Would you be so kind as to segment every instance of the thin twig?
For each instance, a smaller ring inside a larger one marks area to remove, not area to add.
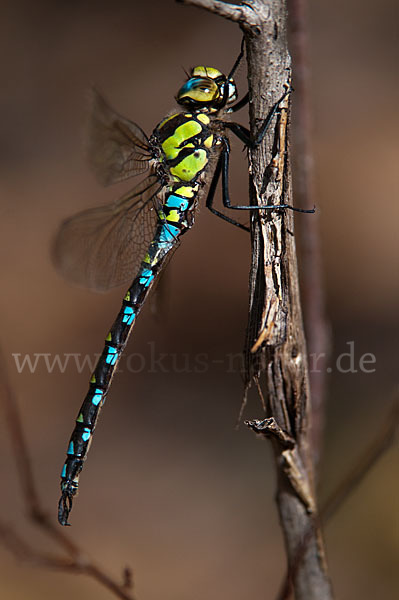
[[[0,536],[4,545],[18,560],[26,562],[38,567],[60,570],[68,573],[83,574],[90,576],[123,600],[134,600],[132,595],[128,590],[126,584],[127,579],[124,575],[123,583],[119,584],[104,573],[104,571],[91,562],[86,559],[81,555],[75,559],[58,556],[40,552],[37,548],[33,548],[26,543],[11,527],[0,521]]]
[[[393,444],[397,436],[399,419],[399,400],[396,398],[385,420],[371,444],[367,447],[352,469],[338,485],[322,505],[319,514],[319,518],[324,524],[333,516],[366,477],[374,465]],[[291,596],[293,589],[292,583],[296,569],[298,569],[308,542],[312,532],[309,530],[304,538],[301,546],[298,550],[297,556],[293,564],[289,568],[281,585],[277,600],[288,600]]]
[[[179,3],[189,6],[193,6],[207,10],[215,14],[223,17],[227,19],[244,25],[248,27],[255,27],[259,25],[259,19],[257,13],[252,8],[250,1],[239,5],[229,3],[219,0],[175,0]]]
[[[73,543],[59,526],[52,520],[42,506],[37,490],[28,449],[16,398],[9,380],[2,349],[0,347],[0,397],[4,402],[8,427],[14,454],[16,459],[18,475],[27,512],[33,522],[66,551],[69,557],[65,558],[40,552],[36,547],[32,548],[8,525],[0,520],[0,537],[5,547],[17,558],[39,566],[63,570],[70,573],[85,574],[93,578],[106,587],[122,600],[135,600],[131,592],[131,579],[130,570],[124,569],[121,584],[110,577],[87,556],[77,545]]]
[[[391,447],[395,440],[398,432],[399,416],[399,399],[395,398],[392,407],[389,411],[386,418],[373,441],[365,450],[352,469],[323,503],[320,513],[321,520],[325,521],[331,517],[344,503],[347,498],[360,484],[375,464],[387,450]]]
[[[69,569],[74,562],[61,556],[51,555],[41,552],[37,548],[33,548],[10,526],[0,519],[0,537],[2,540],[4,545],[18,560],[31,563],[36,566],[41,566],[54,568]]]
[[[3,399],[6,413],[7,424],[17,465],[18,478],[21,486],[25,505],[28,514],[31,519],[48,533],[57,543],[61,544],[68,553],[74,556],[79,554],[78,548],[49,517],[47,513],[43,508],[40,501],[35,482],[30,458],[24,434],[19,410],[16,398],[9,380],[3,352],[0,346],[0,394]]]

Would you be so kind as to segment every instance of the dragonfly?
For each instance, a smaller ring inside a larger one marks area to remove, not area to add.
[[[61,525],[66,526],[79,485],[79,479],[100,413],[109,391],[114,374],[135,322],[153,286],[170,257],[180,244],[181,237],[193,226],[196,207],[203,198],[208,209],[220,218],[245,230],[249,228],[214,207],[214,197],[221,177],[223,206],[227,209],[246,210],[273,210],[286,208],[302,212],[314,212],[283,204],[256,206],[232,205],[228,185],[230,145],[228,135],[231,131],[249,148],[261,142],[279,106],[280,99],[269,112],[256,138],[252,141],[248,128],[228,120],[228,115],[248,104],[248,94],[238,101],[237,87],[233,77],[243,56],[243,47],[230,72],[227,76],[214,67],[198,66],[192,69],[175,97],[180,110],[171,113],[156,126],[149,138],[136,123],[117,113],[97,91],[93,90],[92,112],[89,124],[88,160],[99,181],[104,185],[114,184],[139,175],[144,177],[134,188],[115,202],[83,211],[62,223],[53,245],[53,260],[58,271],[70,281],[97,291],[104,291],[131,281],[118,314],[105,339],[104,347],[90,380],[88,392],[79,411],[67,450],[67,457],[61,473],[61,495],[58,507],[58,520]]]

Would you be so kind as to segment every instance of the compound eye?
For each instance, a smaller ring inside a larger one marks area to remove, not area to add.
[[[177,102],[184,103],[191,100],[192,101],[206,104],[214,101],[218,98],[220,94],[218,85],[210,78],[192,77],[182,86],[177,95]]]

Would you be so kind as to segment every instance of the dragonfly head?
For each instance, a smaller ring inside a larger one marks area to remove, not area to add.
[[[237,96],[237,89],[233,78],[228,78],[219,71],[212,67],[200,66],[193,68],[188,79],[178,92],[176,98],[177,102],[181,105],[190,109],[199,110],[217,111],[236,100]]]

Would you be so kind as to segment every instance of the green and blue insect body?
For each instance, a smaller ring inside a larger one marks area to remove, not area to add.
[[[61,475],[61,497],[59,505],[59,523],[67,526],[73,498],[77,494],[79,477],[84,464],[101,408],[105,401],[116,368],[135,322],[152,286],[170,253],[178,246],[180,237],[194,224],[194,210],[208,180],[220,147],[221,123],[216,119],[221,109],[236,99],[236,89],[234,81],[213,68],[200,66],[193,69],[190,77],[177,94],[177,100],[184,110],[171,115],[159,123],[149,139],[137,125],[115,113],[95,91],[93,115],[90,127],[89,160],[102,183],[109,184],[149,171],[147,177],[131,192],[114,204],[85,211],[64,222],[58,234],[54,248],[54,259],[57,267],[63,274],[77,283],[99,290],[104,290],[121,283],[136,272],[136,276],[124,297],[122,307],[105,340],[105,345],[91,378],[89,389],[78,415],[68,447],[66,460]]]

